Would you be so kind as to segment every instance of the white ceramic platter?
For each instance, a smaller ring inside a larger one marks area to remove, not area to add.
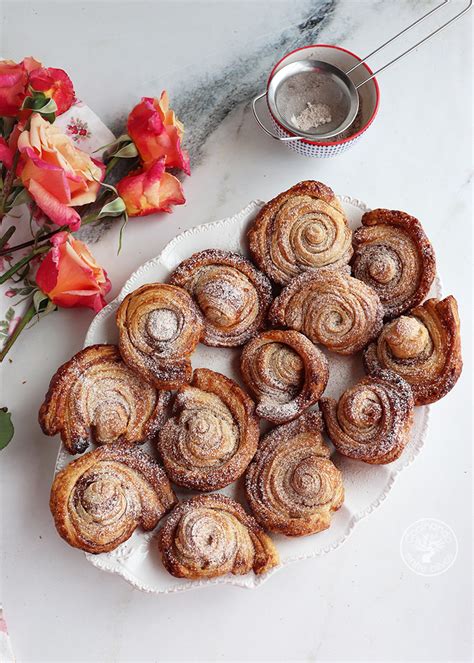
[[[104,571],[119,574],[140,590],[156,593],[183,591],[211,584],[229,584],[240,587],[255,588],[280,569],[297,560],[317,557],[330,552],[344,543],[357,523],[379,506],[391,490],[398,474],[413,461],[423,446],[428,424],[428,406],[416,408],[410,441],[400,459],[388,465],[370,465],[344,458],[335,453],[332,459],[343,473],[345,489],[345,502],[341,509],[334,514],[332,524],[328,530],[311,536],[298,538],[274,537],[281,559],[281,565],[263,576],[228,576],[212,580],[190,581],[175,578],[168,574],[162,565],[155,540],[156,531],[147,533],[137,530],[131,538],[112,552],[98,555],[86,554],[88,561]],[[246,230],[263,203],[255,200],[236,215],[187,230],[176,237],[167,245],[159,256],[143,265],[128,279],[117,298],[96,315],[85,338],[85,346],[97,343],[116,343],[118,339],[115,323],[115,312],[123,298],[129,293],[145,283],[165,281],[170,273],[181,261],[197,251],[210,248],[219,248],[247,254]],[[360,353],[352,357],[343,357],[327,352],[330,365],[330,378],[325,394],[336,398],[364,373]],[[193,367],[209,367],[241,382],[238,367],[239,349],[220,349],[199,345],[193,356]],[[362,215],[369,208],[360,201],[343,196],[341,200],[346,211],[351,227],[356,228]],[[243,502],[241,482],[237,482],[222,491]],[[62,447],[57,458],[56,472],[72,459]],[[441,296],[438,278],[429,296]],[[144,449],[156,457],[156,452],[150,445]],[[186,491],[176,490],[178,496],[184,496]],[[402,499],[394,490],[393,499]]]

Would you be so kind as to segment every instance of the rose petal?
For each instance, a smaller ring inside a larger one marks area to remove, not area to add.
[[[59,225],[67,225],[74,231],[79,229],[81,222],[81,218],[76,210],[61,203],[52,195],[39,183],[31,179],[27,187],[30,194],[34,200],[44,213],[55,223]]]

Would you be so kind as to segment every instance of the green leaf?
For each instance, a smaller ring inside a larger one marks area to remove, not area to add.
[[[36,313],[39,314],[43,312],[47,307],[48,303],[50,300],[48,296],[39,289],[34,292],[33,297],[33,302],[35,309]]]
[[[125,133],[121,135],[116,139],[110,143],[104,145],[100,147],[93,151],[93,154],[117,146],[123,142],[131,141],[131,139],[129,135]]]
[[[131,142],[110,155],[110,156],[120,158],[134,158],[138,156],[138,152],[135,143]]]
[[[13,307],[9,307],[5,315],[5,317],[7,321],[11,321],[13,319],[14,315],[15,312]]]
[[[44,94],[35,91],[32,95],[25,98],[21,107],[21,109],[29,109],[42,115],[45,119],[51,123],[53,123],[56,117],[57,107],[56,103],[52,98],[48,99]]]
[[[114,217],[121,216],[126,210],[126,206],[122,198],[118,197],[103,206],[98,215],[98,219],[105,217]]]
[[[11,414],[6,407],[0,408],[0,450],[4,449],[9,443],[13,437],[14,433],[14,428],[13,424],[11,420]]]
[[[129,218],[127,213],[125,210],[124,215],[124,220],[120,229],[119,234],[119,242],[118,246],[117,255],[119,255],[121,251],[122,247],[123,234],[124,230]]]

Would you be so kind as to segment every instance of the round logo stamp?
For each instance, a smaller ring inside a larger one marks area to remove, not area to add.
[[[400,544],[400,550],[401,556],[406,565],[415,573],[425,576],[435,576],[441,574],[449,569],[455,561],[458,553],[458,542],[455,534],[451,527],[444,522],[434,518],[423,518],[410,525],[403,533]]]

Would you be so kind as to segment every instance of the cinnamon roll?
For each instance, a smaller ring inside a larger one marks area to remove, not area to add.
[[[248,233],[249,246],[252,257],[257,266],[278,284],[285,285],[294,277],[305,271],[325,267],[340,268],[346,266],[352,255],[351,239],[352,235],[340,202],[329,187],[317,181],[303,181],[277,196],[261,209]]]
[[[167,478],[160,466],[149,456],[134,447],[120,445],[101,447],[80,457],[56,475],[51,489],[50,506],[58,534],[72,546],[90,553],[99,553],[111,551],[130,537],[138,525],[145,530],[153,530],[159,521],[174,505],[177,501]]]
[[[263,574],[279,563],[278,554],[272,542],[252,517],[248,515],[238,503],[222,494],[197,495],[178,505],[166,520],[158,535],[158,543],[164,566],[173,576],[191,579],[212,578],[228,574],[243,575],[252,571],[256,574]]]
[[[176,389],[180,384],[191,381],[192,371],[190,357],[203,334],[203,327],[201,317],[189,294],[183,289],[175,286],[158,283],[143,285],[125,298],[118,309],[116,318],[119,331],[119,347],[124,361],[134,370],[158,389]]]
[[[322,438],[322,421],[319,413],[312,411],[304,414],[298,419],[273,429],[260,441],[259,448],[246,473],[246,494],[252,512],[258,522],[266,529],[289,536],[302,536],[322,531],[330,526],[332,513],[343,504],[344,492],[341,473],[330,460],[330,452]]]
[[[186,289],[196,301],[204,320],[204,343],[210,346],[231,347],[242,345],[253,336],[263,325],[271,299],[271,286],[266,276],[257,270],[249,261],[239,254],[217,249],[208,249],[195,254],[180,264],[170,277],[169,282]]]
[[[303,274],[293,280],[274,301],[270,310],[269,319],[275,325],[282,325],[301,332],[307,336],[315,343],[320,343],[335,352],[344,355],[353,354],[362,348],[379,333],[382,326],[383,309],[377,294],[371,287],[343,272],[327,269],[323,269]]]
[[[453,388],[462,371],[460,328],[457,303],[453,296],[449,296],[443,300],[430,299],[412,310],[406,315],[401,316],[385,325],[378,339],[367,348],[364,354],[364,362],[368,373],[377,372],[380,368],[389,369],[397,373],[411,385],[416,406],[432,403],[442,398]]]
[[[241,370],[244,381],[257,400],[256,414],[275,423],[287,422],[297,417],[306,409],[318,401],[326,386],[329,375],[327,359],[313,343],[301,333],[289,330],[273,330],[261,333],[246,345],[241,356]]]
[[[62,441],[71,454],[83,453],[91,440],[97,444],[108,444],[121,442],[138,444],[153,438],[164,419],[165,407],[169,399],[169,392],[159,392],[133,372],[123,363],[118,348],[113,345],[93,345],[82,350],[60,367],[53,377],[39,413],[39,422],[44,433],[51,436],[60,433]]]
[[[353,238],[354,255],[352,262],[353,275],[373,288],[378,294],[382,303],[385,317],[392,318],[421,303],[428,293],[436,273],[436,265],[434,251],[419,221],[415,218],[403,212],[383,209],[376,209],[364,214],[361,221],[364,226],[355,231]]]
[[[178,391],[173,404],[173,416],[165,423],[159,435],[158,450],[168,476],[178,485],[198,490],[207,491],[219,489],[231,483],[242,475],[256,451],[259,437],[258,421],[254,413],[254,403],[246,393],[232,380],[220,374],[207,369],[195,369],[191,385],[183,385]]]
[[[391,371],[380,371],[378,374],[364,378],[343,393],[338,402],[331,398],[322,398],[320,404],[329,437],[338,451],[345,456],[373,464],[384,464],[394,461],[400,456],[408,441],[411,426],[413,421],[414,403],[413,395],[409,384],[399,376]]]

